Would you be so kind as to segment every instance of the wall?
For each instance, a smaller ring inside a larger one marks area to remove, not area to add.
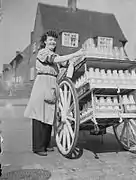
[[[41,20],[41,14],[39,10],[39,7],[37,7],[37,11],[36,15],[34,28],[32,37],[31,42],[32,43],[31,46],[31,56],[29,65],[30,69],[31,72],[31,70],[33,71],[34,69],[34,78],[36,75],[36,70],[35,68],[36,58],[39,46],[39,42],[42,35],[44,31],[43,28]]]

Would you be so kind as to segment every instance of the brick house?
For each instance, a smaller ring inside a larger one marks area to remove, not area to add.
[[[31,34],[30,44],[22,53],[17,55],[14,60],[9,64],[12,65],[12,70],[9,70],[9,73],[13,72],[14,67],[13,62],[17,62],[16,71],[16,77],[18,77],[24,81],[22,82],[29,82],[33,81],[36,75],[35,65],[37,52],[39,47],[39,41],[43,33],[49,30],[55,30],[59,34],[59,38],[57,44],[56,52],[61,55],[68,54],[80,49],[85,40],[89,38],[93,38],[97,46],[98,37],[109,37],[113,38],[113,46],[124,47],[127,41],[114,15],[113,14],[97,12],[93,11],[78,9],[76,7],[76,0],[68,0],[68,7],[64,7],[60,6],[43,4],[42,3],[38,3],[36,15],[34,28]]]

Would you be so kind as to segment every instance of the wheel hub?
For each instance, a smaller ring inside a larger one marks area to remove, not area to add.
[[[66,114],[63,110],[62,115],[62,123],[64,123],[65,125],[66,121]]]

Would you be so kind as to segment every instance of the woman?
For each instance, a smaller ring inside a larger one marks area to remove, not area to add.
[[[67,55],[63,56],[60,56],[55,53],[56,45],[56,40],[57,36],[56,32],[52,31],[49,31],[41,37],[41,48],[38,53],[36,62],[37,76],[35,80],[31,94],[31,96],[25,111],[24,116],[32,119],[32,138],[33,152],[38,154],[39,155],[46,156],[49,149],[49,147],[51,136],[52,127],[54,119],[55,109],[55,105],[57,97],[58,92],[58,88],[56,79],[59,72],[59,64],[70,60],[75,57],[82,56],[84,51],[80,50],[72,54]]]

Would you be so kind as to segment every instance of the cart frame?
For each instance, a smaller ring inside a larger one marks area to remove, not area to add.
[[[136,62],[134,61],[126,60],[108,59],[89,57],[85,58],[80,58],[75,62],[74,67],[74,73],[71,79],[66,77],[67,68],[63,73],[59,80],[60,96],[57,105],[55,127],[55,138],[58,150],[64,156],[69,158],[74,150],[77,144],[79,132],[81,130],[87,130],[93,135],[102,135],[106,133],[106,128],[112,126],[116,137],[118,141],[123,147],[124,149],[129,150],[133,149],[136,145],[136,110],[133,112],[128,112],[130,113],[124,111],[124,106],[122,103],[122,95],[131,93],[136,91],[136,84],[123,84],[95,83],[91,82],[88,78],[77,90],[75,87],[75,81],[82,75],[87,72],[88,68],[92,67],[95,68],[113,69],[120,70],[120,69],[127,70],[136,69]],[[114,112],[109,110],[105,111],[98,111],[96,108],[97,104],[95,99],[99,96],[117,96],[118,102],[119,110]],[[81,107],[88,99],[91,101],[91,105],[89,108],[88,113],[81,117]]]

